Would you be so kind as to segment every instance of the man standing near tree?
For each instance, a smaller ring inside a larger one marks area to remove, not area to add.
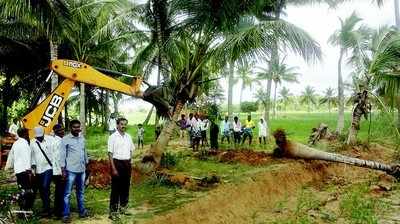
[[[117,131],[110,136],[108,140],[108,155],[111,168],[111,176],[112,178],[111,183],[110,206],[110,214],[109,218],[113,220],[118,219],[118,213],[126,215],[131,215],[127,212],[127,208],[129,197],[129,193],[131,174],[131,160],[135,147],[132,140],[131,136],[126,132],[126,126],[128,121],[124,118],[118,118],[117,121]]]

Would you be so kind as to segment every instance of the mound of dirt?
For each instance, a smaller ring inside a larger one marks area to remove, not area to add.
[[[217,156],[221,162],[237,162],[246,164],[251,165],[261,165],[266,164],[272,162],[274,159],[271,154],[269,154],[265,152],[263,152],[248,150],[242,149],[244,150],[231,150],[220,152]]]
[[[111,183],[110,166],[108,160],[91,160],[88,166],[87,172],[89,173],[89,185],[96,188],[105,188],[109,187]],[[141,182],[144,178],[144,176],[137,167],[132,167],[132,175],[131,173],[132,179],[131,179],[134,183],[138,183]]]
[[[156,173],[157,176],[160,177],[164,178],[167,183],[171,185],[182,187],[186,189],[193,190],[199,190],[201,189],[214,187],[218,185],[221,181],[220,177],[214,174],[200,178],[201,177],[197,177],[189,176],[183,173],[170,173],[166,170],[161,170]]]

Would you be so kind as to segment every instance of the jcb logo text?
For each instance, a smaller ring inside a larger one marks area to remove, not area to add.
[[[64,61],[64,66],[66,66],[74,68],[80,68],[82,67],[82,63],[81,63],[74,61]]]
[[[60,106],[63,100],[63,97],[58,95],[54,94],[50,101],[50,102],[45,111],[40,121],[39,120],[39,125],[43,126],[44,127],[48,127],[60,108]]]

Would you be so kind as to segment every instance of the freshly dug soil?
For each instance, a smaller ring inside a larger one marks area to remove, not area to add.
[[[111,183],[110,166],[108,160],[91,160],[88,166],[89,178],[89,186],[95,187],[96,188],[105,188],[109,187]],[[140,182],[144,179],[144,175],[141,173],[137,167],[132,167],[132,175],[131,173],[132,178],[131,181],[135,183],[139,183]]]
[[[219,158],[219,161],[224,162],[230,163],[237,162],[250,165],[262,165],[267,164],[273,162],[274,159],[271,154],[264,152],[243,149],[241,150],[237,150],[219,151],[216,156]]]

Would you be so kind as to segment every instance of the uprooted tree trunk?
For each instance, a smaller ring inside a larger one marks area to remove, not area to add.
[[[278,147],[274,151],[274,156],[281,157],[299,158],[304,159],[317,160],[321,160],[348,164],[372,169],[384,171],[393,176],[400,179],[400,165],[389,165],[373,161],[354,158],[338,154],[326,152],[314,149],[305,145],[287,140],[286,137],[285,131],[281,129],[277,129],[274,133],[275,140]]]
[[[308,143],[310,146],[315,144],[322,139],[325,139],[332,140],[336,138],[336,136],[330,132],[327,125],[323,123],[322,123],[317,127],[319,128],[313,128],[312,131],[311,136],[310,134]]]
[[[367,121],[368,119],[368,115],[371,109],[371,106],[368,100],[368,92],[367,90],[363,90],[362,92],[357,93],[353,103],[355,104],[355,106],[352,115],[352,122],[350,127],[349,130],[348,138],[347,139],[346,144],[351,145],[352,145],[356,144],[358,131],[360,128],[361,117],[364,116]]]

